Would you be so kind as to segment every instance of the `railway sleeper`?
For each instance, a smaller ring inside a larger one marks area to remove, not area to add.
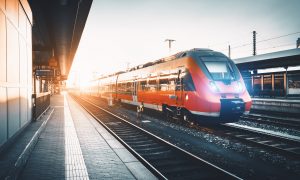
[[[149,137],[143,136],[133,136],[121,135],[118,137],[122,137],[120,138],[127,142],[127,141],[131,142],[129,141],[144,141],[149,139]]]
[[[146,159],[150,161],[160,161],[166,159],[173,159],[173,160],[179,157],[176,154],[172,153],[171,149],[170,151],[164,152],[165,153],[153,154],[146,153],[144,154],[139,154],[142,156]]]
[[[150,152],[148,151],[152,152],[155,151],[155,152],[159,152],[164,151],[162,152],[168,151],[170,150],[162,146],[158,145],[159,146],[154,146],[142,147],[132,146],[136,151],[141,152]]]
[[[132,132],[132,128],[118,127],[117,129],[115,126],[113,130],[116,132]]]
[[[151,139],[145,139],[147,140],[139,141],[124,141],[128,144],[135,145],[143,145],[149,143],[147,144],[157,143]]]
[[[138,132],[131,132],[133,131],[129,132],[117,132],[113,131],[119,136],[123,136],[127,137],[125,136],[133,137],[131,136],[136,137],[138,137],[145,136],[143,135]]]
[[[140,148],[144,147],[157,146],[159,145],[156,143],[148,143],[144,144],[140,143],[141,144],[132,144],[131,146],[135,148],[139,148],[142,147]]]
[[[190,173],[197,172],[196,174],[207,174],[207,172],[211,169],[207,167],[200,167],[195,164],[184,164],[186,165],[178,166],[173,166],[169,167],[161,168],[161,170],[167,177],[169,176],[173,176],[171,177],[177,176],[182,177],[189,176]],[[197,178],[201,179],[198,175]],[[206,177],[206,176],[207,175],[203,176]],[[202,172],[204,173],[201,173]]]
[[[153,162],[153,165],[156,167],[173,166],[181,166],[187,163],[187,161],[183,159],[177,158],[179,159],[173,160],[175,159],[161,159],[163,160]]]
[[[158,151],[155,151],[151,150],[153,151],[149,150],[150,151],[144,150],[139,150],[141,151],[136,151],[142,156],[147,156],[145,155],[149,156],[153,156],[162,155],[168,153],[172,152],[170,151],[172,150],[168,150],[160,151],[162,150]]]

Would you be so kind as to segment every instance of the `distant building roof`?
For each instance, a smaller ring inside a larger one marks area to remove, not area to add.
[[[293,49],[282,51],[253,56],[249,57],[234,59],[233,60],[237,65],[240,70],[248,70],[261,69],[277,67],[293,66],[297,66],[300,65],[300,48],[296,48],[298,49]]]

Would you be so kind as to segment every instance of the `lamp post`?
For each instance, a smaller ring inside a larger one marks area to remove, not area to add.
[[[173,39],[166,39],[165,42],[168,41],[169,47],[169,55],[171,52],[171,48],[172,42],[176,41]]]

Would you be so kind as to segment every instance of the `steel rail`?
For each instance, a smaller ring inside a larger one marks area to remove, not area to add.
[[[239,119],[251,122],[262,123],[270,125],[273,125],[281,127],[290,128],[297,130],[300,130],[300,119],[299,121],[295,120],[285,119],[282,117],[281,118],[277,117],[266,116],[262,115],[255,114],[251,114],[247,115],[241,116],[241,118]]]
[[[282,154],[287,155],[287,154],[291,156],[299,159],[300,157],[300,140],[286,137],[266,132],[239,126],[233,123],[227,123],[229,124],[224,124],[220,126],[223,127],[225,131],[224,133],[231,136],[247,142],[250,143],[278,152]]]

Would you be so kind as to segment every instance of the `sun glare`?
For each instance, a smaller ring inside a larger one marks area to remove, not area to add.
[[[94,1],[73,62],[68,81],[68,86],[84,86],[91,79],[120,71],[124,71],[128,68],[132,67],[162,58],[180,51],[187,50],[194,48],[209,48],[223,53],[227,55],[229,45],[231,45],[231,58],[233,59],[252,55],[252,30],[258,31],[258,40],[264,39],[293,32],[297,26],[298,21],[293,21],[293,26],[288,30],[280,27],[288,27],[280,22],[282,21],[272,21],[278,17],[274,13],[274,18],[260,18],[270,8],[266,3],[256,14],[249,10],[253,3],[248,2],[244,2],[240,4],[239,8],[234,11],[228,11],[232,5],[221,1],[217,5],[214,1],[186,3],[189,1],[173,2],[170,5],[170,1],[157,1],[153,1],[136,3],[127,3],[108,1]],[[266,51],[277,51],[281,49],[270,48],[270,44],[280,44],[279,40],[292,45],[279,48],[287,49],[294,47],[296,36],[288,36],[288,37],[274,40],[268,44],[258,44],[258,54],[266,53]],[[165,39],[175,39],[172,45],[171,52]],[[209,10],[212,6],[214,11]]]

